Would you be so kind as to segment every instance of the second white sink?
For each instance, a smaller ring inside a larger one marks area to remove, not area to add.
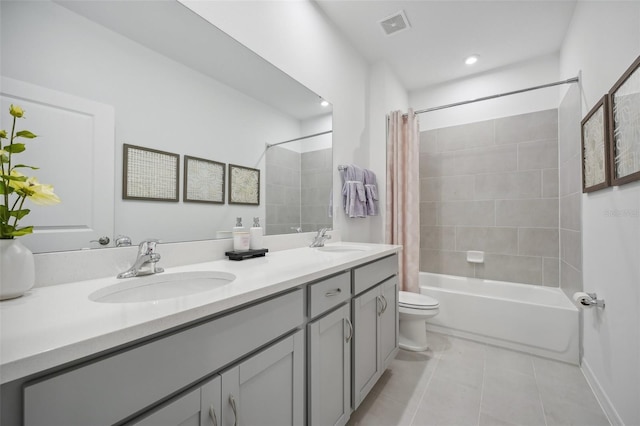
[[[326,246],[316,248],[320,251],[342,253],[367,251],[371,249],[365,246],[353,245],[328,245]]]
[[[101,303],[122,303],[145,302],[181,297],[211,290],[228,284],[237,278],[233,274],[217,271],[193,271],[195,272],[163,273],[147,276],[123,279],[117,283],[98,290],[89,295],[90,300]]]

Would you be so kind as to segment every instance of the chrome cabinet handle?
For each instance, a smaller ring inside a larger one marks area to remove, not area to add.
[[[353,337],[354,331],[353,325],[349,318],[345,318],[346,321],[349,328],[349,333],[345,340],[346,340],[346,343],[349,343]]]
[[[341,293],[341,289],[339,288],[338,288],[331,291],[329,291],[325,293],[325,297],[332,297],[337,295]]]
[[[238,424],[238,416],[236,402],[233,396],[233,395],[230,394],[229,397],[229,402],[231,406],[234,416],[234,424],[232,425],[237,426]]]
[[[210,406],[209,415],[212,421],[213,426],[218,426],[217,417],[215,413],[214,406],[212,405]]]
[[[388,302],[385,296],[383,295],[380,296],[383,303],[383,308],[381,314],[385,313],[387,309],[388,305]]]
[[[383,304],[382,300],[380,296],[376,296],[377,311],[377,315],[379,316],[382,315],[383,311],[382,308]]]

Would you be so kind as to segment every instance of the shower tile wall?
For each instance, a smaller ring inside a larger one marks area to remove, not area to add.
[[[559,243],[558,109],[544,111],[421,132],[420,144],[421,250],[420,269],[424,271],[557,287],[560,279]],[[473,264],[466,261],[467,250],[485,251],[485,264]]]
[[[559,138],[560,220],[560,286],[569,297],[576,291],[582,291],[582,241],[581,206],[582,194],[580,125],[581,117],[580,90],[578,85],[571,85],[559,107]]]
[[[328,228],[332,227],[332,220],[329,216],[329,205],[332,186],[332,148],[303,153],[301,156],[301,225],[303,232],[315,231],[321,228]]]
[[[302,154],[282,147],[272,147],[266,153],[266,217],[265,230],[268,235],[291,233],[296,232],[296,228],[301,227],[303,232],[312,231],[325,227],[332,227],[332,219],[328,216],[329,208],[330,192],[332,188],[332,148],[307,152]]]
[[[296,228],[300,226],[301,220],[300,204],[301,198],[300,190],[301,174],[301,163],[300,154],[288,149],[276,146],[267,150],[266,157],[266,209],[265,231],[268,235],[289,233],[296,232],[290,228]]]

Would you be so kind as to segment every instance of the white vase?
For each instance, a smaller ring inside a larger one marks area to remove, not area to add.
[[[11,299],[21,296],[27,291],[33,287],[35,280],[34,258],[32,252],[17,239],[0,239],[0,300]]]

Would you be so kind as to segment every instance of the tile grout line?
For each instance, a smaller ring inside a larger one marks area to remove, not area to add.
[[[538,400],[539,400],[542,411],[543,418],[545,422],[545,426],[548,426],[547,416],[545,410],[540,391],[535,363],[533,358],[531,358],[531,361],[533,369],[535,383],[538,396]]]
[[[483,367],[483,371],[482,384],[480,392],[480,400],[476,425],[478,426],[480,425],[480,421],[482,410],[483,399],[484,395],[484,391],[486,379],[487,359],[487,352],[486,354],[487,345],[485,344],[484,356]]]
[[[436,359],[436,363],[432,372],[421,394],[413,414],[410,420],[409,425],[413,425],[418,412],[433,378],[437,370],[441,358],[441,354],[439,352]]]

